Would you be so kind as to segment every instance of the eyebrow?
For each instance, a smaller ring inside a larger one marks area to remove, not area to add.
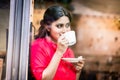
[[[70,24],[70,22],[66,22],[68,23],[64,23],[66,24]],[[63,23],[56,23],[59,24],[65,24]]]

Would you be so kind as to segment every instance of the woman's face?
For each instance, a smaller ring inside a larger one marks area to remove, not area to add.
[[[52,39],[53,40],[56,42],[60,36],[66,32],[71,30],[70,23],[70,21],[68,17],[66,16],[62,16],[62,17],[58,19],[58,20],[53,22],[50,27],[49,32],[50,32],[50,36]]]

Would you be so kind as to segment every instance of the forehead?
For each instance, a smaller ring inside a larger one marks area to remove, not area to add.
[[[63,16],[61,17],[56,21],[53,22],[53,24],[60,24],[58,23],[62,24],[65,24],[70,22],[69,18],[67,16]]]

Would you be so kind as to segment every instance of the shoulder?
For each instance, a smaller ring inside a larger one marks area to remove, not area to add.
[[[42,46],[46,43],[45,38],[37,38],[39,39],[35,39],[31,44],[31,46]]]

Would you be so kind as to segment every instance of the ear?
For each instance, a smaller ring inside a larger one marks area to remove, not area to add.
[[[45,27],[49,33],[50,30],[50,26],[46,25]]]

